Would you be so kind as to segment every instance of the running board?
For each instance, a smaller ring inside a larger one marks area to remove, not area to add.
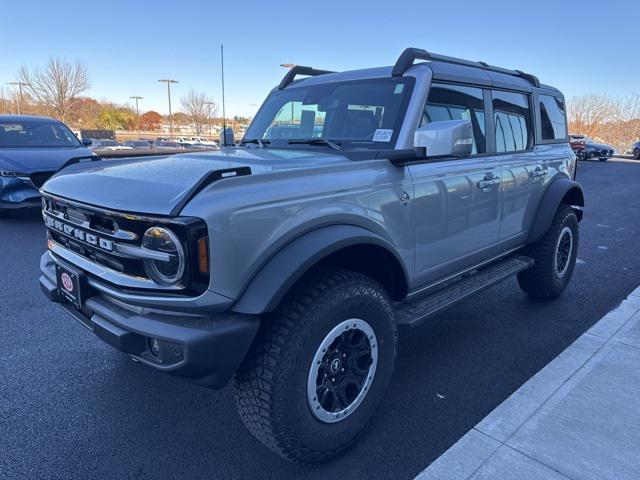
[[[529,257],[516,254],[477,270],[470,275],[461,277],[461,279],[433,293],[425,295],[414,301],[399,304],[396,308],[396,319],[399,327],[408,328],[414,328],[441,312],[460,301],[513,276],[522,271],[533,266],[534,260]]]

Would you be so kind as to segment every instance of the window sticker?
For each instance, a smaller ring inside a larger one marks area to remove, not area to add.
[[[391,129],[376,129],[373,137],[373,141],[382,142],[390,142],[393,134],[393,130]]]
[[[394,94],[398,94],[402,93],[402,92],[404,88],[404,84],[400,83],[401,84],[396,84],[394,91]]]

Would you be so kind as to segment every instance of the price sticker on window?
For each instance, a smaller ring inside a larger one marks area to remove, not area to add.
[[[373,137],[373,141],[382,142],[390,142],[393,134],[393,130],[391,129],[376,129]]]

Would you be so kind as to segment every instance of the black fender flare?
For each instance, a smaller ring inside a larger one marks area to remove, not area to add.
[[[297,280],[314,265],[327,256],[345,247],[361,244],[375,245],[383,248],[393,255],[403,269],[405,283],[408,278],[406,268],[393,246],[382,237],[364,228],[353,225],[330,225],[313,230],[298,237],[282,248],[265,263],[249,283],[231,310],[238,313],[253,314],[259,314],[272,311]]]
[[[566,177],[558,177],[549,184],[544,193],[536,213],[527,239],[527,243],[532,243],[541,239],[550,227],[554,216],[560,204],[564,201],[576,209],[578,220],[582,220],[582,207],[584,207],[584,196],[581,184]]]

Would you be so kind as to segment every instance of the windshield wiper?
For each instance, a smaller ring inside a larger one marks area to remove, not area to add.
[[[339,141],[331,141],[324,138],[314,138],[310,139],[292,139],[287,142],[290,144],[297,144],[320,145],[324,145],[328,146],[333,149],[338,150],[343,150],[340,146],[341,142]]]
[[[272,143],[268,140],[262,140],[258,138],[254,138],[252,139],[243,139],[241,143],[241,144],[252,143],[258,144],[260,148],[264,148],[266,144]]]

